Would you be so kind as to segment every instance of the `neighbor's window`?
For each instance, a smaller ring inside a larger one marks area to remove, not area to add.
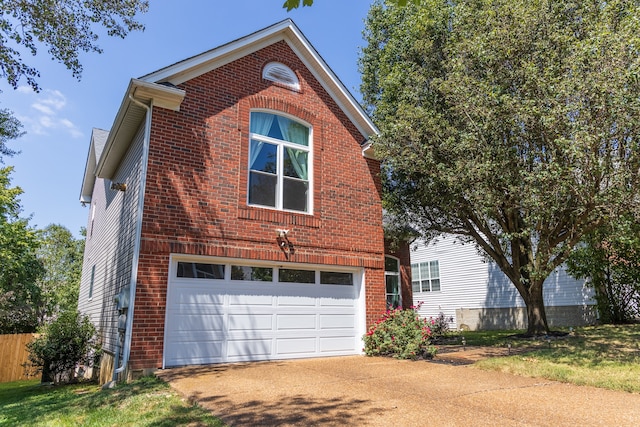
[[[264,112],[252,112],[250,120],[250,133],[248,203],[252,205],[256,205],[291,211],[310,212],[311,189],[310,172],[310,129],[306,126],[286,117]]]
[[[219,264],[184,262],[178,262],[177,277],[184,278],[213,279],[224,279],[225,269],[225,265]]]
[[[393,309],[401,307],[400,277],[399,260],[393,257],[385,256],[385,277],[386,295],[387,309]]]
[[[431,292],[440,291],[440,285],[439,264],[437,260],[433,260],[414,264],[411,265],[412,271],[412,286],[413,292]]]
[[[261,281],[265,281],[269,282],[273,281],[273,269],[271,268],[259,267],[241,266],[231,265],[231,280]]]

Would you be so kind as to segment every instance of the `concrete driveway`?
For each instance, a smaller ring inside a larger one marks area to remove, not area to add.
[[[189,399],[197,402],[233,426],[529,426],[640,426],[640,395],[572,385],[540,379],[535,379],[479,370],[471,365],[459,365],[358,356],[176,368],[158,371],[157,375]]]

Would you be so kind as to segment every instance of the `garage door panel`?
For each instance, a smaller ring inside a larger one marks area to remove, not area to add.
[[[300,337],[302,338],[278,339],[276,344],[277,348],[277,355],[289,355],[302,354],[317,353],[317,339],[314,337]]]
[[[317,304],[317,298],[312,297],[294,296],[278,296],[277,299],[277,307],[315,307]]]
[[[271,339],[241,339],[236,340],[230,339],[227,343],[227,356],[230,358],[234,358],[248,356],[251,358],[257,358],[271,355],[273,340]]]
[[[269,314],[255,315],[233,314],[228,316],[228,327],[229,331],[273,331],[273,315]]]
[[[240,295],[229,295],[229,306],[235,306],[237,305],[242,306],[269,306],[273,305],[273,295],[250,295],[242,294]]]
[[[211,287],[187,285],[182,284],[178,287],[180,291],[173,294],[171,304],[180,306],[196,304],[203,305],[207,305],[222,306],[224,303],[224,294],[212,293]]]
[[[344,329],[346,328],[350,329],[355,328],[356,324],[356,320],[355,315],[351,314],[328,314],[324,315],[320,315],[320,330],[335,329]]]
[[[165,364],[174,366],[190,364],[217,363],[223,361],[223,355],[224,341],[198,341],[179,342],[179,346],[169,347],[165,352]]]
[[[172,316],[173,320],[171,324],[167,325],[167,329],[170,331],[180,332],[201,331],[210,331],[217,332],[224,331],[224,315],[198,315],[190,314],[188,315],[180,314]]]
[[[350,308],[355,307],[355,303],[353,297],[340,297],[342,298],[336,297],[326,297],[322,298],[319,298],[319,305],[322,307],[346,307]]]
[[[316,330],[316,314],[278,314],[277,317],[277,331],[292,330]]]
[[[342,336],[324,337],[320,337],[319,341],[320,343],[320,353],[344,352],[353,351],[355,344],[355,339],[353,335],[349,336]]]

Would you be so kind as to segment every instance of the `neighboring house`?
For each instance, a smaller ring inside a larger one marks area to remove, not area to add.
[[[526,329],[527,321],[525,306],[523,301],[515,287],[493,261],[488,261],[479,255],[475,245],[462,243],[453,236],[447,236],[428,244],[421,242],[414,243],[411,253],[411,273],[414,305],[420,305],[419,312],[423,318],[436,318],[442,313],[452,329],[465,330],[492,329]],[[551,327],[584,325],[596,322],[596,310],[593,289],[588,287],[583,280],[575,280],[561,268],[552,273],[544,283],[543,292],[548,322]]]
[[[258,32],[130,81],[110,131],[93,130],[80,200],[90,207],[79,307],[97,326],[103,342],[102,381],[146,373],[155,369],[179,365],[359,354],[366,329],[387,309],[386,301],[410,305],[411,299],[406,251],[386,258],[382,224],[380,169],[367,141],[377,131],[370,119],[291,20],[285,20]]]

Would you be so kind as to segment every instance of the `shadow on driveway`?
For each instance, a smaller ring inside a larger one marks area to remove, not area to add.
[[[328,425],[389,426],[564,426],[569,425],[592,426],[640,426],[640,395],[572,385],[534,378],[527,378],[496,372],[483,371],[466,364],[445,364],[356,356],[175,368],[157,371],[157,375],[190,400],[198,403],[232,426],[323,426]]]

